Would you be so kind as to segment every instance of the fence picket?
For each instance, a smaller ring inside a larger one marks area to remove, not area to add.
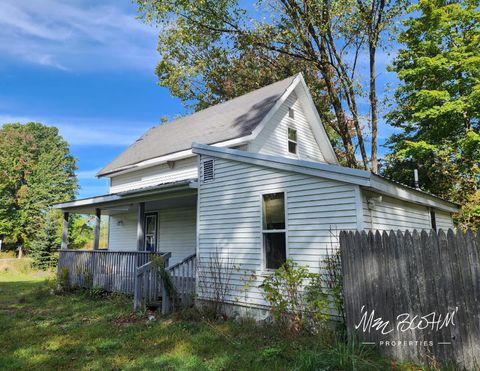
[[[379,346],[380,351],[401,360],[423,362],[434,359],[441,364],[453,361],[467,369],[475,369],[480,363],[480,233],[445,231],[429,232],[431,233],[414,231],[382,233],[348,232],[344,231],[340,233],[346,321],[349,337],[358,336],[360,341],[378,344],[400,340],[403,344],[414,341],[428,341],[419,346]],[[440,329],[433,322],[421,329],[415,328],[402,333],[398,331],[398,316],[402,313],[407,313],[415,318],[417,324],[422,316],[441,315],[440,323],[444,320],[447,313],[455,313],[453,323]],[[363,332],[361,328],[354,332],[354,324],[361,320],[361,307],[366,305],[369,315],[375,309],[375,317],[390,322],[390,328],[394,330],[386,335],[374,330]]]

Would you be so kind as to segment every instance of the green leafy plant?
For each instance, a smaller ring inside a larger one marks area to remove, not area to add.
[[[310,331],[328,319],[328,298],[323,289],[320,275],[315,273],[310,272],[308,266],[302,266],[291,260],[287,260],[283,265],[272,274],[265,279],[262,286],[267,300],[270,304],[273,318],[291,333],[298,333],[303,327]]]
[[[68,268],[64,267],[58,272],[57,279],[58,286],[61,292],[62,291],[67,292],[72,290],[72,287],[70,283],[70,273]]]

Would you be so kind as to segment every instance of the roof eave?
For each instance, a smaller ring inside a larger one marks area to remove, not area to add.
[[[221,148],[216,148],[211,146],[194,143],[192,146],[193,153],[206,155],[259,165],[272,168],[326,178],[357,185],[362,188],[371,190],[385,195],[404,200],[408,202],[417,203],[449,212],[457,212],[459,209],[459,205],[419,190],[412,189],[406,186],[390,181],[365,170],[353,169],[335,165],[291,159],[281,157]]]

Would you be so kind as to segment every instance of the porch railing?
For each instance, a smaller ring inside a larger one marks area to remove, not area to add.
[[[168,266],[169,253],[137,251],[122,252],[118,251],[88,250],[79,250],[59,249],[58,272],[59,276],[63,279],[68,279],[68,283],[73,286],[84,287],[98,287],[108,291],[114,291],[124,293],[130,295],[134,295],[136,271],[138,267],[142,266],[151,261],[151,257],[155,255],[163,255]]]
[[[161,274],[154,266],[151,261],[142,266],[137,268],[134,293],[134,310],[145,309],[146,306],[155,302],[161,297],[162,303],[162,313],[167,313],[171,311],[173,305],[185,307],[192,304],[195,291],[196,259],[196,254],[192,254],[173,266],[166,268],[164,275],[168,277],[172,285],[172,292],[168,292],[167,288]]]

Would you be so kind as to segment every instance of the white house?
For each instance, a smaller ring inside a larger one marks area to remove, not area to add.
[[[174,121],[153,127],[96,175],[110,179],[110,194],[70,202],[54,206],[63,210],[67,220],[69,212],[109,216],[108,252],[155,251],[171,254],[169,266],[180,267],[185,258],[207,259],[213,253],[229,258],[238,268],[232,275],[227,301],[240,306],[266,308],[260,285],[263,277],[289,258],[317,270],[326,250],[341,230],[390,230],[453,228],[451,214],[459,210],[457,205],[417,189],[393,182],[369,172],[340,166],[301,74],[300,74]],[[98,248],[99,222],[94,246]],[[196,286],[202,279],[208,283],[208,277],[197,277]],[[66,239],[61,248],[66,249]],[[249,285],[244,285],[248,275]]]

